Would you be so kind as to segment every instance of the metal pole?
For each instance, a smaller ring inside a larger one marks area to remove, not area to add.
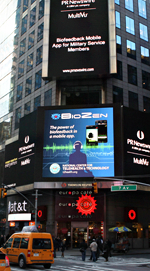
[[[36,188],[35,195],[35,225],[37,228],[37,206],[38,194],[38,190]]]

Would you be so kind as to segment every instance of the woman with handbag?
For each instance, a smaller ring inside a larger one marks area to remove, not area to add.
[[[80,245],[80,251],[82,254],[82,261],[85,261],[86,255],[87,244],[86,244],[84,239],[83,239]]]

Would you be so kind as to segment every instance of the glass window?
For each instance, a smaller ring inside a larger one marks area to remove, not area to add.
[[[12,244],[13,238],[9,238],[9,240],[5,243],[3,247],[6,248],[10,248]]]
[[[132,84],[137,85],[137,68],[133,66],[129,65],[128,66],[128,83]]]
[[[41,104],[41,96],[39,96],[35,98],[34,101],[34,110],[36,110]]]
[[[148,65],[150,64],[149,57],[149,49],[145,48],[146,47],[141,46],[141,62]]]
[[[129,107],[134,109],[137,110],[138,110],[138,94],[136,93],[132,93],[134,92],[129,91]]]
[[[11,78],[11,90],[14,90],[15,86],[15,76],[14,74]]]
[[[33,4],[35,1],[36,0],[31,0],[31,4]]]
[[[133,0],[125,0],[125,8],[133,12]]]
[[[51,249],[51,240],[49,239],[43,239],[37,238],[33,238],[32,250],[33,249]]]
[[[22,17],[22,22],[21,35],[23,35],[27,30],[27,23],[28,15],[26,15],[23,19]]]
[[[17,102],[22,99],[23,85],[23,83],[21,83],[21,84],[17,86],[17,93],[16,102]]]
[[[21,238],[15,238],[13,244],[13,248],[19,248]]]
[[[150,98],[143,96],[143,101],[144,111],[148,113],[150,113]]]
[[[140,23],[139,24],[140,34],[140,38],[146,41],[148,41],[148,31],[147,26]]]
[[[44,93],[44,106],[51,106],[52,102],[52,89],[50,89]]]
[[[22,238],[20,248],[24,248],[27,249],[28,247],[29,238]]]
[[[116,41],[117,47],[116,45],[117,50],[117,54],[118,53],[122,54],[122,50],[121,37],[117,35],[116,36]]]
[[[134,21],[134,20],[130,18],[127,16],[126,17],[126,32],[131,33],[129,34],[135,35]]]
[[[19,124],[21,116],[21,107],[20,107],[16,109],[15,120],[15,129],[18,129],[19,128]]]
[[[25,92],[25,96],[29,96],[27,95],[31,94],[32,88],[32,76],[30,77],[26,80]]]
[[[113,103],[119,103],[123,104],[123,89],[116,86],[113,86]]]
[[[142,84],[144,89],[150,90],[150,73],[142,70]]]
[[[13,111],[14,97],[14,91],[11,91],[9,94],[9,113]]]
[[[115,4],[121,5],[120,4],[120,0],[115,0]]]
[[[127,56],[133,59],[136,59],[136,44],[134,42],[127,40]]]
[[[39,15],[38,19],[41,19],[44,15],[44,0],[39,0]]]
[[[26,115],[30,113],[31,111],[31,101],[27,102],[24,106],[24,115]]]
[[[34,46],[35,32],[36,31],[34,31],[30,33],[29,36],[28,45],[28,49],[29,49]]]
[[[37,42],[41,40],[42,38],[43,40],[43,34],[44,26],[44,22],[38,26],[38,31],[37,38]]]
[[[21,5],[21,0],[18,0],[17,4],[17,8],[19,8]]]
[[[35,24],[36,20],[36,5],[30,12],[30,27],[31,27]]]
[[[15,22],[16,26],[14,27],[18,28],[20,23],[20,18],[21,8],[20,8],[16,10],[16,15]]]
[[[18,65],[18,78],[22,77],[24,74],[24,60],[22,60]]]
[[[29,72],[33,67],[33,53],[31,54],[27,57],[27,72]]]
[[[116,20],[116,27],[119,28],[121,27],[120,20],[120,12],[116,11],[115,10]]]
[[[138,0],[138,1],[139,15],[144,18],[146,19],[147,18],[146,11],[146,1],[144,0]]]
[[[114,78],[116,78],[120,80],[122,80],[122,62],[118,60],[117,61],[117,74],[114,75]]]
[[[19,56],[21,56],[25,53],[26,47],[26,38],[24,39],[20,42],[20,51]]]
[[[27,10],[28,8],[28,0],[24,0],[23,3],[23,12]]]
[[[35,75],[35,90],[41,87],[42,77],[42,70],[38,71]]]
[[[40,64],[42,61],[42,60],[43,46],[42,46],[38,48],[36,54],[36,65]]]

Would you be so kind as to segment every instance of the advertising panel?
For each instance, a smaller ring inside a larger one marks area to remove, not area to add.
[[[96,0],[82,0],[76,1],[64,0],[66,1],[50,0],[50,30],[49,53],[49,77],[83,76],[86,75],[96,75],[109,74],[109,44],[108,9],[108,5],[107,0],[100,1]]]
[[[45,110],[44,129],[43,154],[43,162],[42,177],[47,178],[51,177],[55,178],[60,177],[68,178],[81,177],[114,177],[114,139],[113,116],[113,107],[105,107],[103,108],[89,108],[67,109],[57,109]]]
[[[55,204],[55,220],[59,222],[60,221],[70,222],[71,221],[103,221],[104,219],[104,196],[100,192],[95,197],[95,193],[93,195],[91,190],[84,190],[80,189],[82,190],[60,190],[56,193]]]
[[[150,115],[146,113],[133,110],[128,108],[124,108],[124,162],[124,169],[125,175],[134,175],[138,176],[142,175],[144,179],[144,175],[149,174],[150,174],[150,138],[149,127],[148,122],[149,124]]]

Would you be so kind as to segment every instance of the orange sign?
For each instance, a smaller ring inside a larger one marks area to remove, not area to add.
[[[9,225],[11,227],[15,227],[15,222],[10,222]]]
[[[35,224],[35,222],[34,221],[30,221],[29,224],[29,226],[34,226]]]
[[[87,195],[87,193],[84,197],[83,194],[81,198],[80,196],[79,199],[77,201],[77,208],[79,213],[82,213],[82,215],[87,215],[93,213],[94,213],[95,209],[97,209],[96,207],[97,203],[96,205],[96,200],[93,199],[95,198],[90,196],[92,195]]]

